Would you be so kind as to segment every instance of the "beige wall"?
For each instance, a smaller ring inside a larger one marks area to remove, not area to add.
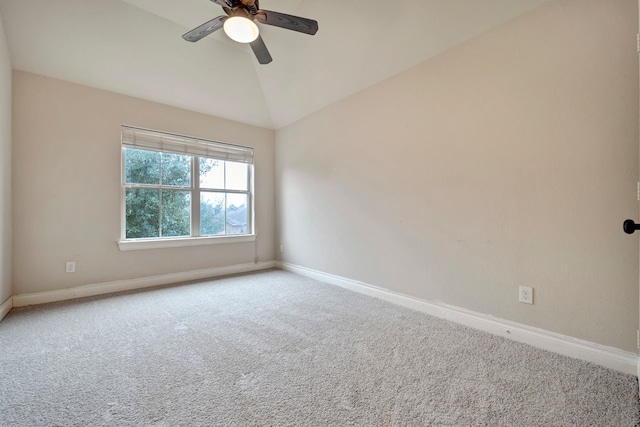
[[[254,262],[254,243],[248,243],[120,252],[116,244],[120,237],[120,174],[121,168],[120,125],[125,124],[251,146],[255,148],[257,256],[262,262],[274,259],[274,131],[264,129],[32,74],[14,71],[13,82],[14,169],[13,174],[14,244],[14,295],[67,288],[82,285]],[[76,260],[77,273],[64,274],[65,261]]]
[[[636,0],[562,0],[543,7],[277,132],[276,165],[278,244],[284,245],[282,260],[422,298],[442,302],[634,352],[638,321],[638,237],[624,235],[621,226],[624,218],[636,218],[635,188],[638,175],[638,62],[634,44],[638,17]],[[518,285],[534,286],[535,305],[518,304]]]
[[[10,58],[1,18],[0,16],[0,305],[12,295],[12,233],[11,180],[11,160],[12,156],[11,137],[11,67]]]

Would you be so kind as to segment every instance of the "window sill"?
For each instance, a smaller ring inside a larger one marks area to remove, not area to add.
[[[155,239],[134,239],[118,241],[117,243],[120,251],[126,251],[170,248],[222,244],[227,244],[253,242],[257,238],[254,233],[249,235],[222,236],[208,237],[165,238]]]

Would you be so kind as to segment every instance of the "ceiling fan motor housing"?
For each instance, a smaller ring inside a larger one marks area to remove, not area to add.
[[[259,0],[233,0],[229,2],[233,4],[230,8],[222,7],[229,16],[236,16],[240,13],[246,13],[247,15],[254,16],[256,15],[259,9]]]

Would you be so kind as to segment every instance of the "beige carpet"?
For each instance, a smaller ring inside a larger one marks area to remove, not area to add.
[[[0,325],[0,426],[184,426],[207,425],[232,426],[327,426],[638,426],[640,418],[636,378],[484,333],[282,271],[269,272],[159,289],[13,310]]]

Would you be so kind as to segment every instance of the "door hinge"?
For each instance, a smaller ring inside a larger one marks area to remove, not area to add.
[[[640,33],[637,33],[637,52],[640,53]]]
[[[640,182],[637,182],[637,201],[640,201]]]
[[[637,330],[637,348],[640,349],[640,330]]]

